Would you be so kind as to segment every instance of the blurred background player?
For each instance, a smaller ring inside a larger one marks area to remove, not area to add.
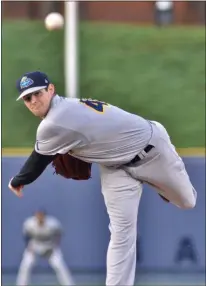
[[[47,216],[44,210],[37,210],[34,215],[34,216],[27,218],[23,225],[23,232],[24,238],[26,242],[26,248],[24,252],[17,277],[16,285],[21,286],[25,286],[29,284],[30,276],[33,267],[35,263],[37,258],[40,257],[48,260],[48,262],[55,272],[60,285],[74,285],[73,280],[64,260],[59,245],[62,234],[62,227],[60,222],[55,218],[51,216]]]
[[[156,1],[155,4],[155,20],[157,25],[159,26],[163,26],[172,24],[173,20],[174,4],[173,1],[169,0],[171,1]]]

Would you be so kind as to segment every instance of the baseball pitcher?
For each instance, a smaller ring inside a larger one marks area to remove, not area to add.
[[[110,222],[109,228],[111,233],[107,256],[107,268],[106,285],[134,285],[136,261],[137,214],[142,191],[143,182],[152,185],[161,197],[180,208],[187,209],[195,208],[197,194],[186,171],[183,161],[177,153],[165,128],[161,124],[130,113],[110,104],[96,100],[89,99],[65,98],[57,95],[54,86],[45,73],[37,72],[25,73],[17,82],[17,88],[19,92],[18,100],[22,99],[27,108],[36,116],[40,117],[41,121],[37,131],[35,148],[18,174],[10,180],[9,187],[18,197],[22,197],[24,186],[36,180],[51,162],[57,173],[67,178],[78,179],[89,179],[91,175],[91,163],[99,164],[101,179],[102,191]]]
[[[23,233],[26,244],[26,247],[22,259],[17,277],[17,286],[26,286],[29,284],[30,276],[33,267],[38,257],[42,258],[47,259],[50,265],[54,270],[57,276],[57,278],[60,284],[65,286],[74,285],[74,282],[68,269],[64,261],[62,253],[59,247],[60,240],[62,231],[62,227],[59,221],[55,218],[51,216],[47,216],[44,211],[38,210],[34,216],[30,217],[24,222],[23,227]]]

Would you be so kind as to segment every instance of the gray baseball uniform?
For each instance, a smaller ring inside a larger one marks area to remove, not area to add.
[[[39,224],[35,216],[27,218],[23,225],[23,234],[30,237],[28,244],[23,254],[23,257],[20,265],[19,270],[17,277],[17,286],[27,286],[29,282],[30,278],[31,271],[36,261],[37,256],[43,257],[47,259],[50,265],[55,271],[60,284],[65,286],[74,285],[74,282],[71,275],[69,270],[66,265],[64,261],[62,253],[56,242],[57,235],[62,232],[62,227],[59,221],[55,218],[51,216],[46,216],[45,221],[43,225],[39,225]]]
[[[107,272],[106,285],[133,285],[135,276],[136,258],[136,229],[138,209],[142,191],[142,182],[146,182],[158,189],[158,192],[178,207],[185,208],[193,208],[196,203],[196,193],[187,174],[183,161],[176,152],[174,147],[166,130],[161,123],[147,120],[139,116],[129,113],[111,105],[88,99],[66,99],[57,95],[53,98],[50,110],[38,128],[35,148],[36,152],[45,155],[63,154],[68,152],[73,156],[85,161],[99,164],[101,177],[102,191],[109,216],[111,236],[107,256]],[[141,160],[131,161],[137,154]]]
[[[37,131],[37,136],[36,151],[41,154],[50,155],[58,153],[66,153],[72,150],[72,155],[88,162],[98,163],[106,165],[120,165],[128,162],[146,146],[151,137],[152,129],[148,121],[136,115],[127,112],[114,106],[99,103],[83,100],[85,103],[79,101],[79,99],[70,98],[66,98],[55,96],[52,103],[52,107],[46,117],[41,123]]]
[[[53,250],[56,246],[56,239],[57,235],[61,234],[62,230],[62,227],[59,221],[55,218],[50,216],[46,216],[44,225],[39,225],[35,216],[29,218],[24,222],[23,229],[23,234],[30,237],[29,246],[31,248],[38,254],[40,255],[44,255],[47,251]]]

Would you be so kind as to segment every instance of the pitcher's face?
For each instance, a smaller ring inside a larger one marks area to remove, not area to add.
[[[42,89],[38,91],[31,93],[23,97],[24,103],[29,110],[36,116],[43,118],[47,113],[49,110],[51,102],[51,100],[54,95],[55,92],[54,85],[50,83],[47,89]]]

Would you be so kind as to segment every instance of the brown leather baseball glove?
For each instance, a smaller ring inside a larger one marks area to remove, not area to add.
[[[55,169],[55,173],[64,177],[64,178],[78,180],[87,180],[92,177],[91,176],[91,168],[92,164],[90,163],[85,162],[76,158],[75,158],[68,154],[61,154],[63,155],[59,155],[53,160],[52,165]]]

